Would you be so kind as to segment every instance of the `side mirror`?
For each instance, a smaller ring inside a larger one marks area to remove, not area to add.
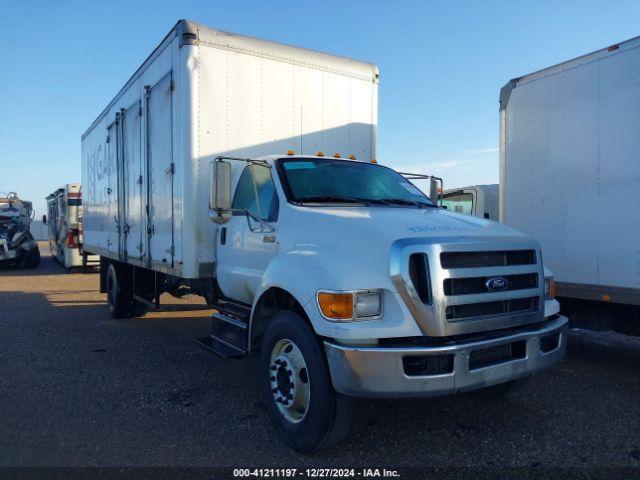
[[[430,180],[430,193],[429,195],[430,199],[434,205],[438,205],[438,184],[436,179],[432,177]]]
[[[231,179],[231,163],[220,160],[215,160],[210,165],[210,182],[209,203],[210,213],[209,218],[216,223],[225,223],[230,217],[230,212],[232,204]]]
[[[47,217],[48,216],[44,215],[43,214],[42,219],[43,224],[45,224],[46,226],[47,222]]]

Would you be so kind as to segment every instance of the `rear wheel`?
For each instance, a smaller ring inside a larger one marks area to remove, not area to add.
[[[112,263],[108,266],[106,282],[107,288],[107,297],[110,315],[114,319],[120,319],[130,316],[132,304],[132,294],[126,274],[123,268],[118,268]]]
[[[260,360],[261,391],[264,403],[274,426],[285,442],[297,451],[308,453],[332,446],[339,442],[347,433],[353,410],[353,399],[335,392],[320,344],[305,320],[295,313],[288,311],[282,311],[277,313],[270,323],[263,337]]]

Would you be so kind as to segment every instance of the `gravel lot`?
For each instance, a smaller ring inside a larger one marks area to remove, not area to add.
[[[98,274],[66,273],[47,255],[35,271],[1,270],[0,280],[0,466],[277,466],[437,466],[531,467],[640,466],[640,339],[610,334],[572,332],[566,359],[559,367],[536,376],[520,390],[503,398],[489,399],[470,394],[427,400],[360,400],[350,434],[342,446],[304,458],[288,449],[275,435],[258,401],[256,361],[223,360],[198,347],[191,339],[208,334],[210,311],[197,296],[178,300],[165,295],[163,309],[138,319],[115,321],[108,316],[104,295],[98,292]]]

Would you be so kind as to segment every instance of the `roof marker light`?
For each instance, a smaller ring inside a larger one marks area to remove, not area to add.
[[[287,152],[287,156],[288,155],[290,156],[295,155],[295,151],[293,150],[288,150]]]
[[[341,158],[341,154],[336,152],[335,154],[334,152],[334,158]]]
[[[370,163],[376,164],[378,163],[376,159],[371,159]]]
[[[356,160],[356,156],[353,154],[349,154],[348,158],[351,160]]]
[[[324,152],[320,151],[317,151],[316,156],[320,157],[324,157]]]

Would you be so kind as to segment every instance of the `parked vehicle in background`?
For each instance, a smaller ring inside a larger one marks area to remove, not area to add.
[[[31,202],[20,199],[13,191],[0,199],[0,266],[11,266],[28,269],[37,267],[40,261],[40,254],[37,243],[30,232],[30,225],[34,214]]]
[[[485,185],[476,185],[454,189],[445,190],[441,195],[441,204],[452,212],[465,214],[496,221],[499,221],[499,204],[498,200],[499,194],[499,188],[498,184],[487,184]]]
[[[43,221],[48,227],[48,235],[50,250],[53,258],[66,268],[86,266],[88,261],[95,263],[100,260],[96,255],[88,256],[83,250],[83,214],[81,184],[77,183],[72,183],[58,189],[46,197],[48,214],[43,217]]]
[[[434,396],[481,388],[503,394],[518,380],[557,363],[565,355],[567,322],[547,287],[538,242],[500,223],[452,214],[434,204],[408,179],[426,176],[402,175],[375,162],[378,70],[371,64],[214,30],[181,20],[81,137],[85,211],[85,249],[101,256],[100,284],[113,318],[129,317],[158,304],[161,292],[202,294],[217,311],[212,318],[211,334],[198,342],[225,359],[259,355],[260,393],[276,430],[290,446],[305,453],[333,445],[346,435],[355,397]],[[436,192],[436,178],[429,178],[432,192]]]
[[[640,60],[639,37],[510,81],[500,91],[500,201],[501,221],[526,233],[540,241],[546,263],[556,274],[556,288],[563,310],[570,313],[573,324],[598,329],[610,329],[625,333],[640,334],[640,210],[637,200],[640,195],[640,134],[638,67]]]

